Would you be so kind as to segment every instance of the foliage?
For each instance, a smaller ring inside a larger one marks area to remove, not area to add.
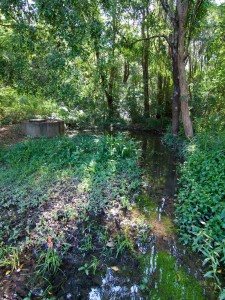
[[[188,155],[187,160],[181,170],[180,186],[178,195],[176,212],[178,224],[181,235],[181,239],[183,243],[192,245],[193,250],[203,253],[204,260],[203,264],[208,266],[209,271],[204,275],[207,277],[214,277],[219,287],[221,285],[220,274],[223,273],[225,257],[225,251],[224,236],[225,232],[224,221],[225,210],[224,201],[225,163],[225,133],[213,134],[205,132],[205,133],[198,135],[194,141],[188,146]]]
[[[162,138],[162,142],[168,146],[170,148],[176,150],[178,155],[180,158],[184,158],[186,154],[187,151],[188,141],[185,137],[183,131],[180,131],[178,135],[176,136],[173,135],[171,126],[168,126]]]
[[[84,271],[87,276],[88,276],[91,270],[92,270],[94,275],[95,275],[97,268],[99,264],[99,263],[98,259],[94,256],[90,263],[86,263],[77,270],[80,271]]]
[[[3,1],[1,5],[2,13],[1,18],[3,26],[0,25],[1,38],[0,59],[3,67],[0,73],[0,79],[4,87],[14,87],[17,92],[26,97],[33,96],[40,96],[46,101],[53,99],[61,107],[66,109],[68,113],[64,114],[65,119],[69,124],[84,125],[96,124],[100,120],[104,122],[109,116],[109,104],[111,96],[113,103],[114,117],[121,117],[133,122],[140,121],[144,111],[143,98],[142,71],[141,73],[142,45],[131,47],[130,43],[141,35],[141,10],[148,2],[136,5],[128,2],[122,3],[116,1],[91,3],[87,0],[83,3],[66,1],[64,6],[59,7],[58,2],[54,1],[48,4],[41,0],[28,4],[24,1]],[[156,74],[159,68],[163,78],[168,76],[168,60],[165,56],[165,44],[156,50],[152,43],[151,48],[153,65],[151,74]],[[156,97],[157,77],[151,79],[151,88],[149,101],[152,105],[151,117],[155,118],[158,106]],[[153,32],[158,30],[154,7],[154,11],[150,13],[147,20],[148,26]],[[163,98],[161,102],[163,107],[170,96],[162,91]],[[165,63],[158,67],[156,61],[158,53]],[[134,28],[130,30],[130,18],[136,18]],[[167,86],[163,86],[164,91],[171,89],[171,83]],[[164,117],[166,108],[159,107]],[[159,125],[157,121],[153,128]],[[79,119],[78,114],[82,114]]]
[[[104,207],[105,203],[120,199],[120,197],[128,197],[140,185],[139,176],[140,172],[136,163],[135,158],[139,157],[139,152],[135,148],[135,142],[131,140],[125,141],[121,134],[116,137],[108,136],[104,137],[92,136],[78,136],[72,139],[64,138],[49,140],[45,139],[37,140],[29,140],[8,149],[2,149],[0,157],[1,164],[0,183],[1,194],[0,198],[2,207],[7,210],[10,207],[16,207],[17,213],[23,215],[28,210],[39,206],[42,202],[47,200],[52,188],[57,180],[63,180],[71,178],[77,178],[80,191],[86,191],[90,196],[89,208],[96,210]],[[22,222],[13,227],[13,219],[11,225],[7,224],[8,232],[7,234],[12,241],[18,237],[24,225]],[[1,224],[2,231],[6,225]]]
[[[20,265],[19,252],[17,248],[12,246],[8,246],[4,247],[3,244],[4,243],[1,243],[0,254],[0,267],[5,267],[9,268],[10,266],[11,271],[13,271],[19,269]],[[9,271],[8,271],[9,273],[11,272]]]
[[[19,269],[20,262],[10,245],[15,245],[21,249],[33,250],[35,254],[33,258],[37,265],[34,285],[38,282],[49,286],[60,271],[66,254],[73,250],[80,258],[77,270],[84,271],[86,275],[96,272],[102,260],[124,254],[132,249],[133,243],[129,239],[128,235],[111,235],[110,230],[101,220],[101,216],[111,209],[115,204],[122,208],[126,199],[126,205],[130,206],[130,200],[141,184],[140,171],[137,161],[140,156],[139,145],[131,139],[127,139],[124,135],[119,134],[115,136],[78,135],[71,138],[62,138],[34,140],[30,139],[10,147],[1,149],[0,158],[0,201],[3,218],[1,218],[0,227],[1,254],[0,261],[2,268]],[[90,262],[90,254],[94,256]],[[111,247],[109,242],[110,238],[112,242]],[[75,239],[75,243],[71,242]]]
[[[18,95],[14,89],[7,87],[9,88],[0,88],[0,125],[16,123],[24,119],[37,117],[39,115],[43,117],[49,116],[57,109],[53,102],[49,101],[45,101],[42,97],[36,97],[31,95],[27,96]]]
[[[48,248],[46,252],[42,252],[39,256],[36,269],[36,275],[39,276],[43,277],[43,278],[47,276],[51,276],[55,274],[59,271],[59,268],[62,262],[58,255],[57,254],[54,249],[50,248]]]
[[[210,14],[202,22],[201,26],[206,29],[194,40],[190,50],[193,56],[192,65],[190,73],[191,81],[190,88],[192,89],[193,101],[192,99],[193,113],[195,120],[195,127],[198,133],[207,129],[207,131],[224,131],[225,126],[224,119],[225,99],[223,89],[224,68],[224,57],[225,49],[223,40],[224,26],[224,16],[225,6],[223,5],[210,7]],[[200,65],[197,68],[197,61],[198,56]]]

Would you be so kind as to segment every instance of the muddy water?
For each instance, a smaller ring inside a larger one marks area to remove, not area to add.
[[[176,190],[178,167],[179,162],[175,155],[162,145],[160,137],[151,134],[129,133],[130,136],[140,142],[142,150],[142,165],[144,169],[143,188],[142,193],[135,196],[133,200],[133,214],[141,218],[149,218],[151,226],[151,232],[148,243],[138,242],[139,254],[138,263],[134,264],[130,262],[117,262],[118,269],[109,267],[104,274],[96,274],[94,281],[79,289],[79,295],[75,296],[77,285],[77,279],[72,277],[67,282],[65,287],[66,291],[66,299],[88,299],[92,300],[117,299],[135,299],[178,300],[191,299],[195,300],[208,299],[217,299],[210,291],[210,284],[205,282],[202,275],[201,264],[199,257],[195,254],[190,252],[178,242],[175,226],[173,222],[174,216],[174,195]]]

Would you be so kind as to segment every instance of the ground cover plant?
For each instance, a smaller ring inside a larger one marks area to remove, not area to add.
[[[176,212],[178,225],[181,235],[181,240],[186,244],[190,244],[194,250],[202,253],[204,258],[203,265],[207,265],[209,269],[205,277],[214,277],[221,292],[220,299],[225,299],[224,278],[225,246],[225,194],[224,190],[225,176],[225,137],[224,133],[214,134],[205,131],[197,136],[188,146],[187,159],[181,169],[181,173],[180,186],[178,195]]]
[[[105,259],[118,259],[125,251],[132,256],[135,252],[135,243],[138,239],[147,241],[150,227],[143,219],[136,224],[132,219],[132,227],[128,221],[121,222],[123,215],[129,215],[133,195],[140,188],[141,180],[139,163],[140,153],[138,144],[131,139],[127,140],[122,134],[115,136],[98,136],[78,135],[72,138],[64,138],[32,140],[28,140],[10,147],[1,149],[0,164],[0,203],[1,207],[0,232],[0,239],[1,247],[0,258],[1,276],[17,274],[25,269],[29,270],[26,275],[30,278],[32,273],[33,281],[25,282],[23,291],[18,285],[14,287],[21,296],[49,295],[57,290],[63,283],[56,278],[63,277],[63,270],[71,257],[77,257],[77,270],[87,276],[105,267]],[[141,237],[139,231],[143,232]]]

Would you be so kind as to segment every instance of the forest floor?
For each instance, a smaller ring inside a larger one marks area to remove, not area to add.
[[[0,228],[0,299],[53,299],[129,299],[133,297],[145,299],[168,299],[173,293],[175,299],[205,299],[202,287],[193,276],[196,271],[197,261],[188,256],[182,256],[177,244],[175,229],[172,219],[174,210],[173,197],[164,194],[165,180],[171,182],[175,166],[168,154],[163,159],[161,151],[146,146],[144,141],[142,151],[147,153],[146,161],[151,164],[151,171],[143,177],[140,143],[120,134],[116,136],[89,135],[77,132],[70,132],[69,138],[27,140],[22,144],[16,143],[25,139],[21,134],[17,136],[18,130],[17,126],[8,126],[1,129],[2,145],[16,145],[12,147],[4,147],[0,156],[0,205],[1,209]],[[188,274],[182,266],[188,259],[191,270]],[[155,140],[152,136],[148,139],[151,144]],[[96,298],[96,295],[103,295],[103,298]],[[162,174],[167,173],[167,180]]]

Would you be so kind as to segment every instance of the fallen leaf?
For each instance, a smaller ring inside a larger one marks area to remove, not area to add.
[[[115,243],[111,240],[109,240],[106,245],[107,247],[111,248],[115,246]]]
[[[181,279],[181,278],[180,274],[177,274],[177,278],[179,282]]]
[[[112,266],[111,269],[115,271],[118,271],[120,269],[116,266]]]
[[[48,236],[47,241],[48,248],[52,248],[51,249],[53,248],[53,244],[52,239],[50,236]]]

